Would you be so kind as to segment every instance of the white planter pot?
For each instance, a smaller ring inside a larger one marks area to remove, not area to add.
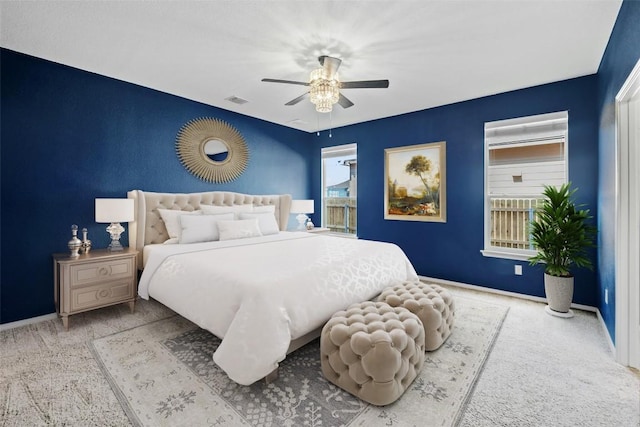
[[[570,308],[572,303],[574,284],[574,277],[561,277],[549,275],[545,273],[544,278],[545,292],[549,310],[547,310],[550,314],[557,315],[561,317],[571,317],[572,315]]]

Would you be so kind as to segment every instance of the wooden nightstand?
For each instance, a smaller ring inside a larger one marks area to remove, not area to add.
[[[76,258],[71,258],[68,253],[53,254],[54,266],[54,295],[57,313],[61,316],[64,327],[68,331],[69,324],[68,317],[73,314],[121,303],[128,303],[132,313],[136,299],[137,285],[137,251],[126,247],[123,251],[113,252],[103,249],[92,250],[87,254],[83,254]]]

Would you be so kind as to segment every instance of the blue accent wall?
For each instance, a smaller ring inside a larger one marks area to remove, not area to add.
[[[190,192],[224,190],[256,194],[290,193],[296,198],[308,197],[310,187],[308,170],[312,146],[309,134],[135,85],[3,49],[0,53],[1,73],[1,247],[0,324],[54,312],[52,252],[66,252],[72,224],[87,228],[94,247],[106,247],[110,241],[103,225],[94,222],[94,199],[98,197],[126,197],[126,191],[133,189],[167,192]],[[180,163],[175,151],[175,138],[180,128],[189,121],[200,117],[211,117],[223,120],[238,129],[249,146],[250,158],[247,170],[235,181],[222,185],[207,183],[190,174]]]
[[[396,243],[403,249],[420,275],[433,277],[534,296],[544,297],[543,267],[530,267],[527,262],[484,257],[481,253],[484,243],[484,122],[568,110],[569,114],[569,178],[578,189],[576,201],[587,205],[595,217],[598,169],[597,150],[598,132],[596,111],[597,77],[593,75],[482,98],[333,130],[331,139],[324,131],[317,140],[318,147],[357,142],[358,158],[358,237]],[[384,149],[446,140],[446,193],[447,223],[384,220]],[[595,271],[575,270],[576,284],[573,302],[594,306],[597,302],[597,284]],[[313,174],[313,197],[319,201],[321,184],[318,172]],[[514,264],[523,265],[523,276],[514,275]],[[320,162],[319,149],[314,152],[314,165]],[[595,264],[595,249],[591,255]]]
[[[290,193],[296,198],[314,197],[318,213],[321,190],[320,173],[320,147],[358,143],[358,233],[361,238],[394,242],[403,247],[419,274],[535,296],[544,296],[542,267],[531,267],[525,262],[483,257],[483,127],[485,122],[565,110],[569,111],[569,179],[579,188],[577,201],[591,208],[599,228],[596,271],[577,270],[574,302],[599,307],[613,338],[615,317],[614,294],[615,232],[614,228],[615,156],[614,98],[640,55],[640,2],[624,0],[598,74],[492,96],[332,130],[333,138],[323,131],[319,137],[160,92],[6,50],[0,50],[1,118],[0,227],[1,239],[0,324],[54,312],[51,253],[65,251],[72,223],[87,228],[95,247],[106,247],[109,241],[104,225],[94,223],[93,200],[97,197],[125,197],[127,190],[138,188],[149,191],[178,192],[225,190],[252,193]],[[440,141],[447,142],[447,223],[388,221],[383,220],[384,149]],[[199,117],[213,117],[227,121],[241,132],[249,146],[251,159],[247,170],[237,181],[222,185],[205,183],[184,170],[173,149],[177,132],[186,122]],[[523,276],[514,276],[514,264],[523,264]],[[609,289],[609,306],[603,303],[604,290]]]
[[[599,147],[598,152],[600,176],[598,187],[599,237],[598,260],[599,265],[597,305],[608,329],[611,338],[615,341],[615,220],[616,161],[615,116],[615,97],[640,58],[640,2],[625,0],[622,4],[617,20],[598,71],[598,101]],[[608,304],[603,301],[606,289],[609,293]]]

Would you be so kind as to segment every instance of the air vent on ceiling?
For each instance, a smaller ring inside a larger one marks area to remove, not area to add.
[[[303,120],[299,119],[295,119],[290,121],[289,120],[288,124],[293,125],[303,125],[307,124],[307,122]]]
[[[225,99],[236,104],[241,105],[247,103],[248,101],[242,98],[235,96],[231,96],[227,98],[225,98]]]

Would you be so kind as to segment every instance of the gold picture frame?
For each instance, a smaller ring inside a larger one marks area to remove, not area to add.
[[[385,149],[385,164],[384,219],[391,220],[446,222],[446,141]]]

